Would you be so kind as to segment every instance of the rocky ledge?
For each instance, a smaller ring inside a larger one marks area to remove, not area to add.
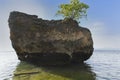
[[[9,22],[10,33],[10,37],[12,44],[12,45],[16,52],[19,59],[19,60],[24,61],[31,62],[36,64],[47,65],[60,65],[67,64],[73,62],[82,62],[88,59],[89,59],[93,52],[93,42],[90,31],[86,28],[79,26],[77,22],[71,19],[59,20],[44,20],[40,18],[39,18],[35,15],[31,15],[15,11],[14,11],[10,13],[10,14],[8,22]]]

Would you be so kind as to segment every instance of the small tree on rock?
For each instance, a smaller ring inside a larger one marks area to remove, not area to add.
[[[87,16],[86,12],[89,7],[88,5],[83,3],[78,0],[71,0],[69,4],[62,4],[58,7],[61,9],[57,11],[57,14],[61,14],[62,16],[68,19],[70,18],[74,20],[78,20],[77,21],[81,18],[85,16]]]

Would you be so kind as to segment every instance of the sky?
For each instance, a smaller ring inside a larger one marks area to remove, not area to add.
[[[120,0],[85,0],[81,0],[81,2],[83,2],[89,5],[90,7],[87,12],[88,15],[87,18],[81,19],[79,25],[85,27],[87,27],[91,31],[94,43],[94,48],[97,49],[120,49],[120,21],[120,9],[119,11],[120,5],[119,6]],[[38,15],[39,18],[47,19],[51,20],[52,19],[63,19],[62,17],[58,16],[55,15],[58,9],[59,9],[58,6],[63,3],[69,3],[70,0],[0,0],[0,51],[11,51],[15,50],[12,47],[11,42],[9,37],[10,35],[10,31],[8,26],[8,22],[9,14],[11,11],[18,11],[34,15]]]

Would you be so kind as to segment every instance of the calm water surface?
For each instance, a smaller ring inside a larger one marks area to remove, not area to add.
[[[25,63],[26,62],[21,62],[18,60],[16,55],[15,52],[0,52],[0,80],[120,80],[120,51],[116,50],[95,50],[94,53],[90,59],[85,62],[85,64],[79,65],[62,66],[60,67],[37,67],[33,65]]]

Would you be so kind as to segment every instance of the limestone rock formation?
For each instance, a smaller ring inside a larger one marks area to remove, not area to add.
[[[35,15],[30,15],[23,13],[15,11],[14,11],[10,13],[10,14],[8,22],[9,22],[10,33],[10,37],[12,44],[12,45],[16,52],[18,57],[21,61],[25,61],[39,64],[48,65],[56,65],[67,64],[73,62],[82,62],[86,60],[92,55],[93,51],[93,42],[90,31],[86,28],[80,27],[77,22],[71,19],[61,20],[44,20],[40,18],[39,18]]]

